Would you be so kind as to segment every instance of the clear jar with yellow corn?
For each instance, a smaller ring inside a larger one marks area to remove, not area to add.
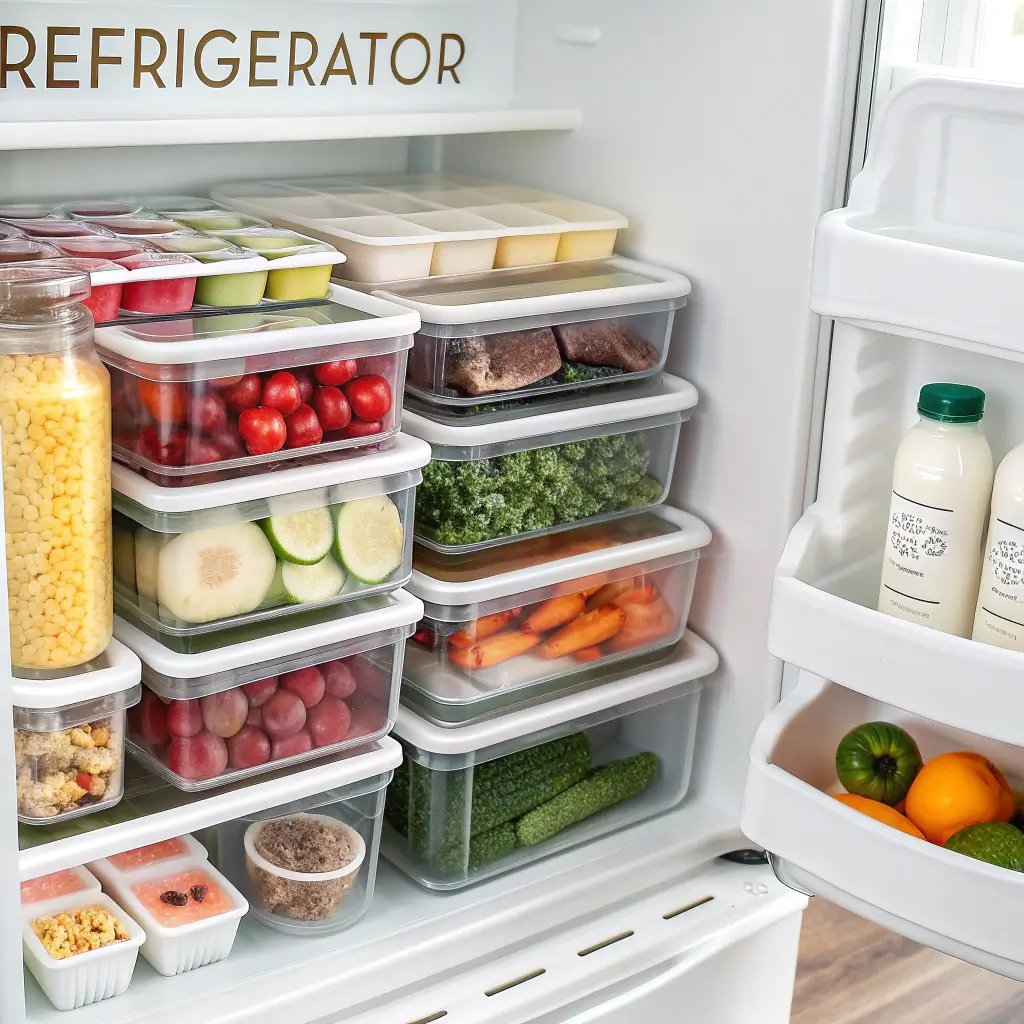
[[[37,670],[63,669],[86,663],[104,651],[112,636],[111,486],[110,482],[111,420],[109,376],[93,348],[93,319],[81,300],[89,295],[89,277],[76,271],[51,270],[24,265],[0,267],[0,422],[11,657],[14,668]]]

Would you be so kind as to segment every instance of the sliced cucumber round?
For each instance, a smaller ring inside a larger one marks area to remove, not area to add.
[[[295,604],[324,601],[337,596],[343,588],[347,577],[345,571],[331,555],[312,565],[301,565],[289,562],[281,562],[281,582],[288,602]]]
[[[157,587],[159,575],[158,559],[166,537],[139,525],[134,533],[134,571],[137,591],[140,597],[153,602],[157,601]]]
[[[348,502],[336,507],[336,552],[340,561],[354,578],[365,584],[378,585],[388,579],[402,563],[404,551],[404,528],[397,508],[388,496],[380,495]]]
[[[260,605],[272,584],[277,563],[273,549],[260,527],[254,523],[236,523],[231,525],[178,535],[161,549],[158,558],[157,599],[163,613],[188,623],[203,623],[250,612]]]
[[[271,584],[257,610],[265,610],[292,603],[285,590],[282,579],[282,562],[278,561]]]
[[[321,507],[300,512],[274,516],[262,521],[261,525],[277,555],[285,561],[301,565],[312,565],[321,561],[330,551],[334,541],[334,526],[329,507]]]

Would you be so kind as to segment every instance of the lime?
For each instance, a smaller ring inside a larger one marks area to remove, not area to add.
[[[997,822],[970,825],[955,833],[945,844],[946,849],[1014,871],[1024,871],[1024,833],[1009,823]]]

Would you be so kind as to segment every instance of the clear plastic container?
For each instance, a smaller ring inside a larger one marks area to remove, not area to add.
[[[21,882],[20,888],[21,904],[25,906],[60,898],[74,894],[101,891],[101,883],[85,866],[77,866]]]
[[[110,639],[113,618],[110,516],[110,380],[93,347],[93,319],[81,302],[90,295],[89,278],[84,272],[0,266],[0,439],[2,443],[8,598],[12,665],[17,669],[64,669],[88,662],[104,651]]]
[[[24,238],[11,238],[0,241],[0,265],[23,263],[55,258],[62,255],[61,250],[50,244],[36,239]]]
[[[81,200],[64,203],[56,209],[58,214],[76,219],[90,220],[96,218],[133,218],[142,215],[151,215],[153,211],[142,204],[129,201],[113,200]]]
[[[22,231],[27,236],[40,239],[60,239],[103,234],[102,230],[81,222],[59,218],[39,218],[41,219],[9,220],[8,223]]]
[[[315,305],[103,327],[96,335],[101,354],[111,373],[114,399],[114,457],[161,484],[206,482],[221,474],[264,471],[299,457],[376,445],[396,435],[400,427],[407,355],[418,320],[416,314],[388,302],[334,286],[329,301]]]
[[[623,669],[619,677],[596,687],[469,726],[443,727],[429,723],[408,708],[401,708],[395,730],[406,757],[388,792],[383,854],[420,884],[435,890],[457,889],[532,862],[665,811],[682,801],[688,789],[694,749],[701,679],[717,667],[717,655],[702,641],[689,632],[679,646],[677,659],[640,671]]]
[[[33,219],[48,218],[54,215],[55,209],[52,205],[37,203],[16,203],[0,205],[0,219],[4,220],[17,219]]]
[[[264,636],[190,655],[172,652],[131,624],[118,619],[117,636],[143,659],[144,691],[141,704],[128,716],[129,750],[151,771],[188,792],[226,785],[254,775],[333,754],[377,740],[391,731],[397,711],[405,639],[410,636],[423,605],[400,590],[385,606],[291,628],[267,630]]]
[[[463,554],[506,543],[511,539],[560,532],[581,524],[602,522],[652,508],[663,501],[670,485],[681,425],[697,402],[696,390],[688,382],[665,374],[657,389],[635,398],[628,391],[605,402],[549,412],[538,407],[530,416],[497,415],[484,422],[461,422],[455,417],[405,412],[403,429],[431,444],[431,457],[416,501],[416,541],[445,554]]]
[[[406,584],[411,573],[413,499],[428,453],[426,446],[400,434],[391,448],[353,459],[311,458],[307,465],[260,476],[179,488],[159,488],[121,465],[114,466],[116,604],[120,613],[158,636],[188,636],[285,616],[394,590]]]
[[[171,234],[181,230],[182,225],[173,220],[158,217],[149,211],[140,211],[133,216],[117,217],[90,217],[88,223],[122,237],[147,237]]]
[[[193,276],[177,276],[151,280],[126,281],[122,287],[121,306],[126,312],[152,314],[164,316],[186,312],[191,309],[197,289],[197,278]],[[116,262],[129,270],[153,269],[170,267],[181,270],[184,275],[198,262],[189,254],[146,251],[117,258]]]
[[[218,308],[243,307],[260,305],[266,288],[268,272],[266,268],[234,274],[224,273],[197,278],[194,300],[196,304]],[[187,254],[201,263],[230,265],[232,261],[251,259],[253,253],[225,242],[221,239],[195,234],[180,234],[152,239],[151,244],[155,249],[165,252]]]
[[[685,304],[691,283],[679,274],[619,257],[606,260],[491,272],[470,277],[441,278],[373,289],[374,293],[415,310],[423,321],[410,358],[408,391],[426,402],[459,407],[479,406],[490,401],[547,396],[647,378],[664,369],[676,311]]]
[[[55,255],[63,255],[76,258],[89,258],[111,260],[119,260],[127,257],[141,254],[147,251],[146,247],[133,240],[115,237],[108,234],[92,234],[78,237],[61,238],[54,243],[59,252]]]
[[[119,280],[108,283],[98,284],[93,282],[89,296],[83,300],[83,304],[90,310],[96,324],[116,320],[119,311],[123,283]],[[76,271],[88,274],[92,282],[95,274],[116,275],[122,268],[111,261],[103,259],[67,257],[69,258],[40,261],[35,266],[51,269]]]
[[[710,530],[696,517],[663,505],[654,512],[537,540],[526,540],[455,559],[418,548],[409,591],[424,601],[424,619],[406,647],[403,697],[431,720],[454,723],[466,722],[557,695],[580,684],[591,685],[598,671],[607,679],[605,669],[678,643],[685,630],[701,549],[711,541]]]

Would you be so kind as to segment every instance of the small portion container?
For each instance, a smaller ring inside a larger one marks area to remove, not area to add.
[[[191,835],[187,834],[127,851],[90,863],[89,868],[105,887],[110,888],[130,882],[137,874],[154,869],[167,872],[184,862],[190,863],[207,861],[210,857],[205,847]]]
[[[140,215],[128,217],[103,217],[91,218],[87,222],[122,237],[146,237],[172,234],[181,230],[182,226],[176,221],[159,217],[144,210]]]
[[[174,652],[129,623],[118,619],[117,635],[143,659],[144,691],[141,706],[129,718],[129,748],[139,762],[178,788],[191,793],[375,742],[390,731],[397,711],[404,645],[422,611],[422,603],[399,590],[379,607],[340,617],[321,614],[316,621],[264,630],[262,635],[191,654]]]
[[[267,268],[234,274],[221,273],[197,278],[194,300],[196,304],[220,308],[258,306],[263,298],[268,274]],[[153,239],[150,244],[161,252],[186,253],[201,263],[208,264],[252,259],[253,253],[228,243],[221,239],[201,235],[179,234]]]
[[[76,894],[100,892],[102,884],[85,866],[78,866],[20,882],[21,905],[25,906],[62,898]]]
[[[659,814],[681,802],[687,793],[694,750],[701,680],[718,667],[716,652],[689,632],[678,646],[676,659],[642,670],[626,669],[602,685],[470,725],[444,727],[429,723],[409,708],[401,707],[395,729],[406,757],[388,792],[384,855],[422,886],[436,890],[458,889]]]
[[[109,260],[93,258],[69,258],[40,261],[35,265],[42,268],[83,272],[89,274],[91,285],[91,293],[82,302],[90,311],[97,324],[115,320],[119,313],[122,288],[123,268]]]
[[[49,205],[33,203],[0,204],[0,220],[23,219],[39,219],[52,217],[55,213],[55,208]]]
[[[115,522],[115,600],[120,613],[156,636],[188,636],[276,618],[394,590],[406,584],[411,573],[413,499],[430,451],[420,441],[400,435],[390,449],[350,459],[318,458],[301,467],[186,488],[162,488],[118,464],[113,467]]]
[[[234,231],[252,228],[273,228],[269,221],[221,208],[205,211],[189,211],[175,215],[174,220],[196,230],[217,234],[221,234],[226,231]]]
[[[409,590],[424,602],[424,620],[406,647],[404,698],[427,718],[440,722],[461,723],[553,697],[575,686],[592,685],[596,672],[606,679],[606,669],[678,643],[685,630],[701,549],[711,542],[711,532],[698,518],[664,505],[653,512],[548,538],[522,541],[455,559],[418,548]]]
[[[115,458],[162,484],[207,482],[219,475],[269,470],[283,462],[312,454],[378,445],[397,434],[401,421],[407,353],[419,322],[416,314],[392,303],[333,286],[330,301],[309,306],[111,326],[97,332],[100,351],[111,373],[116,401],[113,421]]]
[[[34,238],[47,239],[60,239],[102,234],[100,230],[83,223],[73,220],[58,218],[40,218],[42,219],[12,220],[7,222],[22,231],[26,235]]]
[[[267,278],[265,297],[275,301],[301,301],[326,297],[335,260],[325,260],[324,256],[337,256],[334,247],[307,236],[275,228],[253,227],[239,230],[225,230],[218,232],[218,236],[233,244],[250,250],[271,261],[289,258],[289,267],[285,269],[273,269],[273,262]]]
[[[7,223],[0,223],[0,240],[23,239],[27,237],[25,232],[11,224]]]
[[[89,662],[105,650],[113,629],[110,515],[110,380],[93,347],[93,319],[82,303],[90,294],[89,277],[80,271],[0,266],[0,441],[2,447],[8,598],[12,666],[21,670],[62,670]]]
[[[560,532],[577,525],[607,521],[651,508],[663,501],[670,485],[681,425],[697,402],[697,391],[685,380],[665,375],[661,383],[638,398],[624,390],[604,403],[516,417],[496,416],[487,422],[467,423],[405,411],[404,430],[430,443],[432,455],[416,500],[416,541],[442,553],[463,554],[522,538]]]
[[[228,212],[225,207],[209,198],[183,195],[159,195],[144,197],[138,200],[140,207],[155,211],[165,217],[176,219],[178,214],[218,211]]]
[[[441,278],[373,289],[375,294],[415,310],[423,320],[409,361],[409,392],[423,401],[453,407],[476,407],[491,401],[547,396],[644,379],[664,370],[676,310],[685,305],[691,283],[680,274],[619,257],[613,259],[518,270],[493,271],[473,277]]]
[[[129,201],[109,200],[84,200],[62,204],[58,209],[58,213],[75,219],[90,220],[97,218],[133,218],[141,214],[149,214],[151,210],[143,205]]]
[[[118,902],[129,910],[145,929],[146,939],[141,949],[142,955],[160,975],[171,977],[223,960],[230,954],[241,918],[248,912],[248,902],[229,880],[204,858],[185,858],[137,870],[129,874],[116,874],[103,882]]]
[[[142,281],[126,281],[123,286],[121,300],[122,309],[131,313],[170,315],[185,312],[191,309],[197,287],[197,278],[193,276],[170,276]],[[129,270],[167,270],[168,274],[188,274],[190,268],[194,268],[197,262],[193,257],[186,254],[145,251],[117,258],[116,263]]]
[[[139,950],[147,937],[142,927],[105,893],[91,891],[24,907],[22,911],[22,937],[25,964],[52,1004],[59,1010],[68,1011],[123,994],[131,981]],[[94,908],[112,916],[123,931],[124,937],[103,946],[56,960],[44,946],[32,926],[41,919]]]
[[[61,251],[57,254],[78,258],[93,258],[109,260],[116,260],[139,255],[147,251],[146,247],[133,240],[113,237],[108,234],[92,234],[79,237],[62,238],[53,244]]]
[[[0,240],[0,264],[6,264],[23,263],[58,258],[62,255],[62,250],[42,241],[28,238],[9,238]]]

